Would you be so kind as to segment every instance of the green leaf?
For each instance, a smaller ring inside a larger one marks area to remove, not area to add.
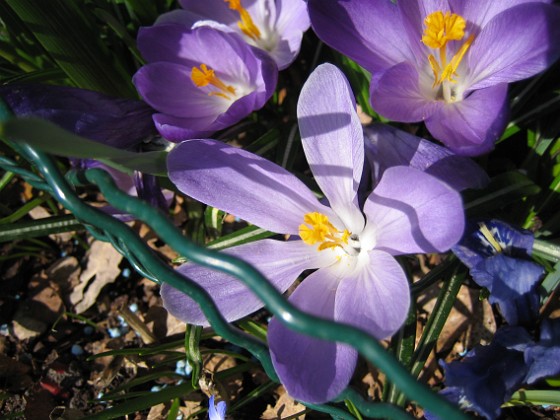
[[[115,148],[87,139],[80,137],[61,128],[50,122],[36,118],[11,118],[0,125],[0,133],[10,141],[25,143],[51,154],[68,157],[97,159],[110,166],[123,172],[129,172],[136,170],[149,174],[167,176],[166,160],[167,152],[159,151],[140,153],[131,152]]]
[[[542,189],[526,176],[517,171],[511,171],[499,175],[493,178],[488,186],[483,191],[467,191],[464,196],[465,200],[465,209],[470,217],[481,214],[488,214],[509,204],[516,202],[521,201],[526,197],[538,194]]]
[[[228,235],[226,235],[207,244],[207,247],[211,249],[218,250],[225,249],[233,246],[237,246],[243,244],[270,237],[275,235],[275,233],[267,231],[261,228],[254,226],[248,226]]]
[[[560,391],[554,390],[519,390],[512,395],[511,400],[506,404],[509,405],[527,404],[536,405],[551,405],[560,406]]]
[[[84,0],[6,0],[7,3],[57,64],[78,87],[99,91],[109,95],[127,97],[137,97],[136,92],[131,82],[130,76],[125,70],[118,55],[113,55],[109,50],[100,40],[99,27],[96,23],[92,14],[87,12]]]

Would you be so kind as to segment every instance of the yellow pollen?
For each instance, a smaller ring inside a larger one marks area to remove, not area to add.
[[[498,253],[502,252],[503,250],[501,246],[495,238],[491,231],[488,228],[484,223],[480,223],[479,225],[480,231],[485,238]]]
[[[209,85],[211,85],[219,89],[219,91],[213,91],[208,93],[209,96],[219,96],[229,100],[232,99],[232,95],[235,95],[235,88],[231,86],[226,84],[216,76],[214,70],[208,68],[206,64],[202,63],[199,67],[193,67],[191,71],[191,79],[197,87],[203,87]]]
[[[261,35],[260,31],[253,21],[249,13],[241,4],[241,0],[223,0],[229,4],[229,8],[238,12],[240,17],[240,21],[238,23],[239,28],[243,33],[249,37],[254,40],[260,39]]]
[[[306,244],[311,245],[319,244],[318,250],[331,249],[338,247],[342,247],[343,244],[348,244],[348,240],[351,234],[348,230],[340,231],[333,226],[326,215],[316,212],[311,213],[307,213],[304,217],[304,223],[299,226],[299,235]]]
[[[429,47],[435,49],[439,49],[445,46],[449,40],[461,40],[464,35],[464,31],[466,24],[466,20],[459,15],[450,13],[449,11],[444,14],[440,11],[432,13],[425,18],[424,23],[426,27],[422,38],[422,42]]]
[[[464,18],[459,15],[449,12],[436,11],[427,16],[424,21],[426,27],[422,37],[422,42],[430,48],[439,50],[439,62],[435,55],[431,54],[427,57],[434,76],[434,81],[433,88],[447,81],[453,83],[458,82],[453,78],[457,76],[457,70],[468,49],[474,40],[474,35],[470,35],[467,40],[453,57],[449,63],[447,61],[447,45],[448,41],[458,41],[463,39],[465,32],[466,22]]]

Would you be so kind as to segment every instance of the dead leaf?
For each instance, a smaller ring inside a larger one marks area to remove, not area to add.
[[[80,283],[70,295],[70,300],[75,306],[75,312],[79,314],[84,312],[94,304],[98,295],[103,287],[108,284],[114,282],[120,273],[119,265],[123,257],[113,247],[110,243],[99,241],[94,241],[88,253],[88,261],[87,266],[80,276]]]
[[[263,413],[260,418],[263,420],[279,420],[300,413],[306,409],[303,405],[299,403],[290,397],[282,386],[279,386],[276,391],[279,395],[279,397],[274,407],[267,405],[267,409]],[[304,420],[306,416],[304,412],[303,414],[293,418],[297,420]]]

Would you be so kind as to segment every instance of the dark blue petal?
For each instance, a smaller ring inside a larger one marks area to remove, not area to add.
[[[525,361],[529,367],[529,371],[525,380],[530,384],[542,379],[560,374],[560,319],[549,320],[547,319],[541,323],[540,338],[539,342],[532,346],[528,347],[525,351]]]
[[[496,418],[500,413],[500,407],[522,384],[527,371],[523,357],[523,352],[505,347],[494,342],[487,346],[479,346],[474,349],[461,361],[444,364],[445,376],[445,382],[448,387],[457,388],[452,393],[456,399],[458,390],[460,402],[480,414],[491,419]],[[516,337],[515,341],[519,338],[517,329],[512,331]]]
[[[540,279],[544,273],[543,267],[531,261],[513,258],[500,253],[483,260],[477,265],[471,268],[470,273],[477,284],[487,288],[490,292],[489,302],[498,304],[502,314],[510,325],[532,325],[536,320],[540,306],[537,288]]]

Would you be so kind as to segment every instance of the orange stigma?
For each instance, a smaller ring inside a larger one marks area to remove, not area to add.
[[[193,67],[191,71],[191,79],[197,87],[203,87],[209,85],[216,87],[219,91],[212,91],[207,94],[210,96],[219,96],[229,100],[231,100],[235,94],[235,88],[226,84],[216,76],[214,70],[208,68],[206,64],[202,63],[199,67]]]
[[[229,8],[238,12],[240,17],[240,21],[238,23],[240,30],[246,35],[254,40],[260,39],[261,35],[260,31],[254,23],[249,13],[241,4],[241,0],[223,0],[229,4]]]

